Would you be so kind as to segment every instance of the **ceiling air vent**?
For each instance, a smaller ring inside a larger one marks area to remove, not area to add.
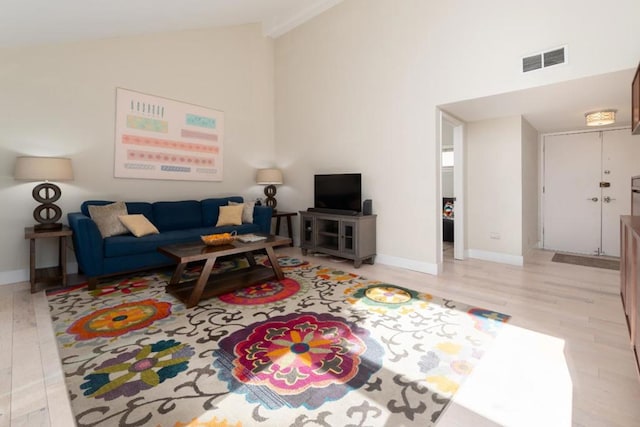
[[[525,57],[522,58],[522,72],[524,73],[565,63],[566,61],[565,47],[559,48],[536,54]]]
[[[536,54],[538,55],[533,55],[522,59],[522,71],[527,72],[542,68],[542,54]]]

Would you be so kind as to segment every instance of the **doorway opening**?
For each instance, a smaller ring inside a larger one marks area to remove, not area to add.
[[[464,246],[465,239],[464,216],[464,123],[445,112],[441,111],[439,123],[440,135],[438,147],[440,171],[439,205],[442,213],[440,264],[444,258],[451,258],[461,260],[465,259]]]

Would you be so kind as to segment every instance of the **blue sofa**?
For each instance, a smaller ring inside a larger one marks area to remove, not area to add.
[[[158,228],[159,233],[140,237],[129,234],[103,238],[95,222],[89,217],[88,205],[109,205],[113,201],[96,200],[84,201],[81,206],[81,212],[68,213],[69,225],[73,232],[74,249],[80,272],[88,277],[90,289],[95,289],[99,278],[127,272],[147,269],[172,264],[172,260],[159,253],[156,248],[163,245],[199,240],[201,235],[236,231],[239,235],[253,232],[270,234],[272,211],[271,207],[255,205],[253,222],[235,226],[216,227],[220,206],[228,205],[229,201],[242,203],[244,198],[237,196],[219,198],[212,198],[199,201],[192,200],[184,201],[161,201],[152,203],[142,202],[126,202],[128,214],[142,214]]]

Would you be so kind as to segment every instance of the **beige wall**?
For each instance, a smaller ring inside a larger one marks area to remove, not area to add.
[[[23,227],[33,224],[32,212],[36,205],[30,194],[34,184],[13,181],[13,162],[17,155],[71,156],[76,180],[61,185],[63,193],[59,204],[65,213],[77,210],[84,199],[163,200],[198,199],[216,195],[239,194],[255,198],[263,190],[254,183],[254,168],[274,165],[274,91],[273,41],[262,36],[259,24],[219,29],[192,31],[32,48],[0,50],[0,200],[12,207],[0,209],[0,283],[24,280],[28,263],[28,246],[24,238]],[[225,111],[224,178],[222,182],[199,182],[117,179],[113,176],[115,97],[115,87],[122,87]],[[56,259],[43,251],[41,263],[49,266]]]
[[[32,223],[31,184],[16,183],[11,177],[13,160],[17,154],[66,155],[73,157],[77,180],[63,185],[63,210],[75,210],[83,199],[98,197],[134,199],[181,199],[233,193],[258,195],[261,189],[253,185],[253,167],[277,164],[285,170],[285,185],[278,188],[279,208],[304,209],[313,203],[312,175],[318,172],[363,172],[363,198],[372,198],[378,218],[378,261],[435,273],[440,222],[438,145],[436,139],[437,105],[635,67],[640,53],[640,41],[636,36],[640,4],[637,0],[615,0],[615,7],[602,8],[597,0],[540,1],[531,3],[495,0],[489,9],[485,3],[454,0],[446,2],[370,0],[347,0],[283,36],[274,43],[262,37],[258,25],[117,39],[94,42],[0,51],[0,198],[12,208],[0,210],[0,239],[0,282],[22,277],[28,263],[22,228]],[[114,88],[124,87],[226,111],[225,178],[223,183],[196,183],[113,179]],[[521,56],[562,45],[568,45],[569,64],[525,75],[518,70]]]
[[[503,254],[515,257],[522,256],[522,205],[521,116],[468,123],[466,144],[467,158],[467,195],[466,212],[468,236],[468,249],[471,255],[484,258],[486,254]]]
[[[522,146],[522,250],[525,257],[529,249],[538,245],[539,237],[539,173],[539,138],[538,131],[527,121],[523,117],[521,122]]]
[[[428,144],[427,124],[435,121],[435,110],[427,111],[422,98],[424,77],[413,76],[418,70],[410,65],[421,48],[413,40],[414,20],[409,8],[395,2],[373,1],[347,1],[278,39],[276,43],[276,124],[277,156],[288,176],[296,181],[295,191],[279,199],[284,206],[303,210],[313,205],[313,173],[362,172],[363,198],[371,198],[377,218],[377,245],[380,263],[398,259],[407,259],[418,263],[434,259],[434,249],[431,244],[436,231],[434,208],[435,182],[439,182],[440,169],[435,169],[434,157],[440,155],[433,144]]]
[[[438,148],[436,137],[436,108],[442,104],[635,67],[640,53],[635,17],[640,15],[640,3],[635,0],[616,0],[616,7],[604,8],[595,0],[541,1],[527,4],[505,0],[496,0],[488,8],[486,3],[455,0],[446,2],[369,0],[347,0],[276,40],[276,142],[278,160],[295,183],[282,202],[287,207],[304,209],[313,203],[312,174],[319,172],[362,171],[364,197],[373,199],[378,219],[378,261],[431,272],[437,271],[437,245],[440,218]],[[565,65],[524,76],[520,71],[520,58],[524,55],[567,44],[570,61]],[[482,242],[484,246],[510,254],[522,252],[522,242],[510,236],[521,235],[522,227],[519,219],[499,242]],[[512,171],[517,180],[522,178],[521,162],[518,156]],[[519,148],[521,144],[519,131],[511,140]],[[481,240],[487,239],[485,230],[476,232]]]

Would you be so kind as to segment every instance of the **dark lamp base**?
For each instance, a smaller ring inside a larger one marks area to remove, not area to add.
[[[276,189],[275,185],[269,185],[264,188],[264,193],[266,197],[265,204],[270,207],[275,211],[276,209],[277,204],[277,200],[275,198],[276,193]]]
[[[60,198],[61,192],[60,188],[54,184],[48,182],[37,185],[34,189],[32,193],[33,198],[41,204],[34,209],[33,217],[38,224],[34,226],[34,232],[43,232],[58,231],[62,229],[62,224],[58,222],[62,216],[62,210],[53,203]]]

